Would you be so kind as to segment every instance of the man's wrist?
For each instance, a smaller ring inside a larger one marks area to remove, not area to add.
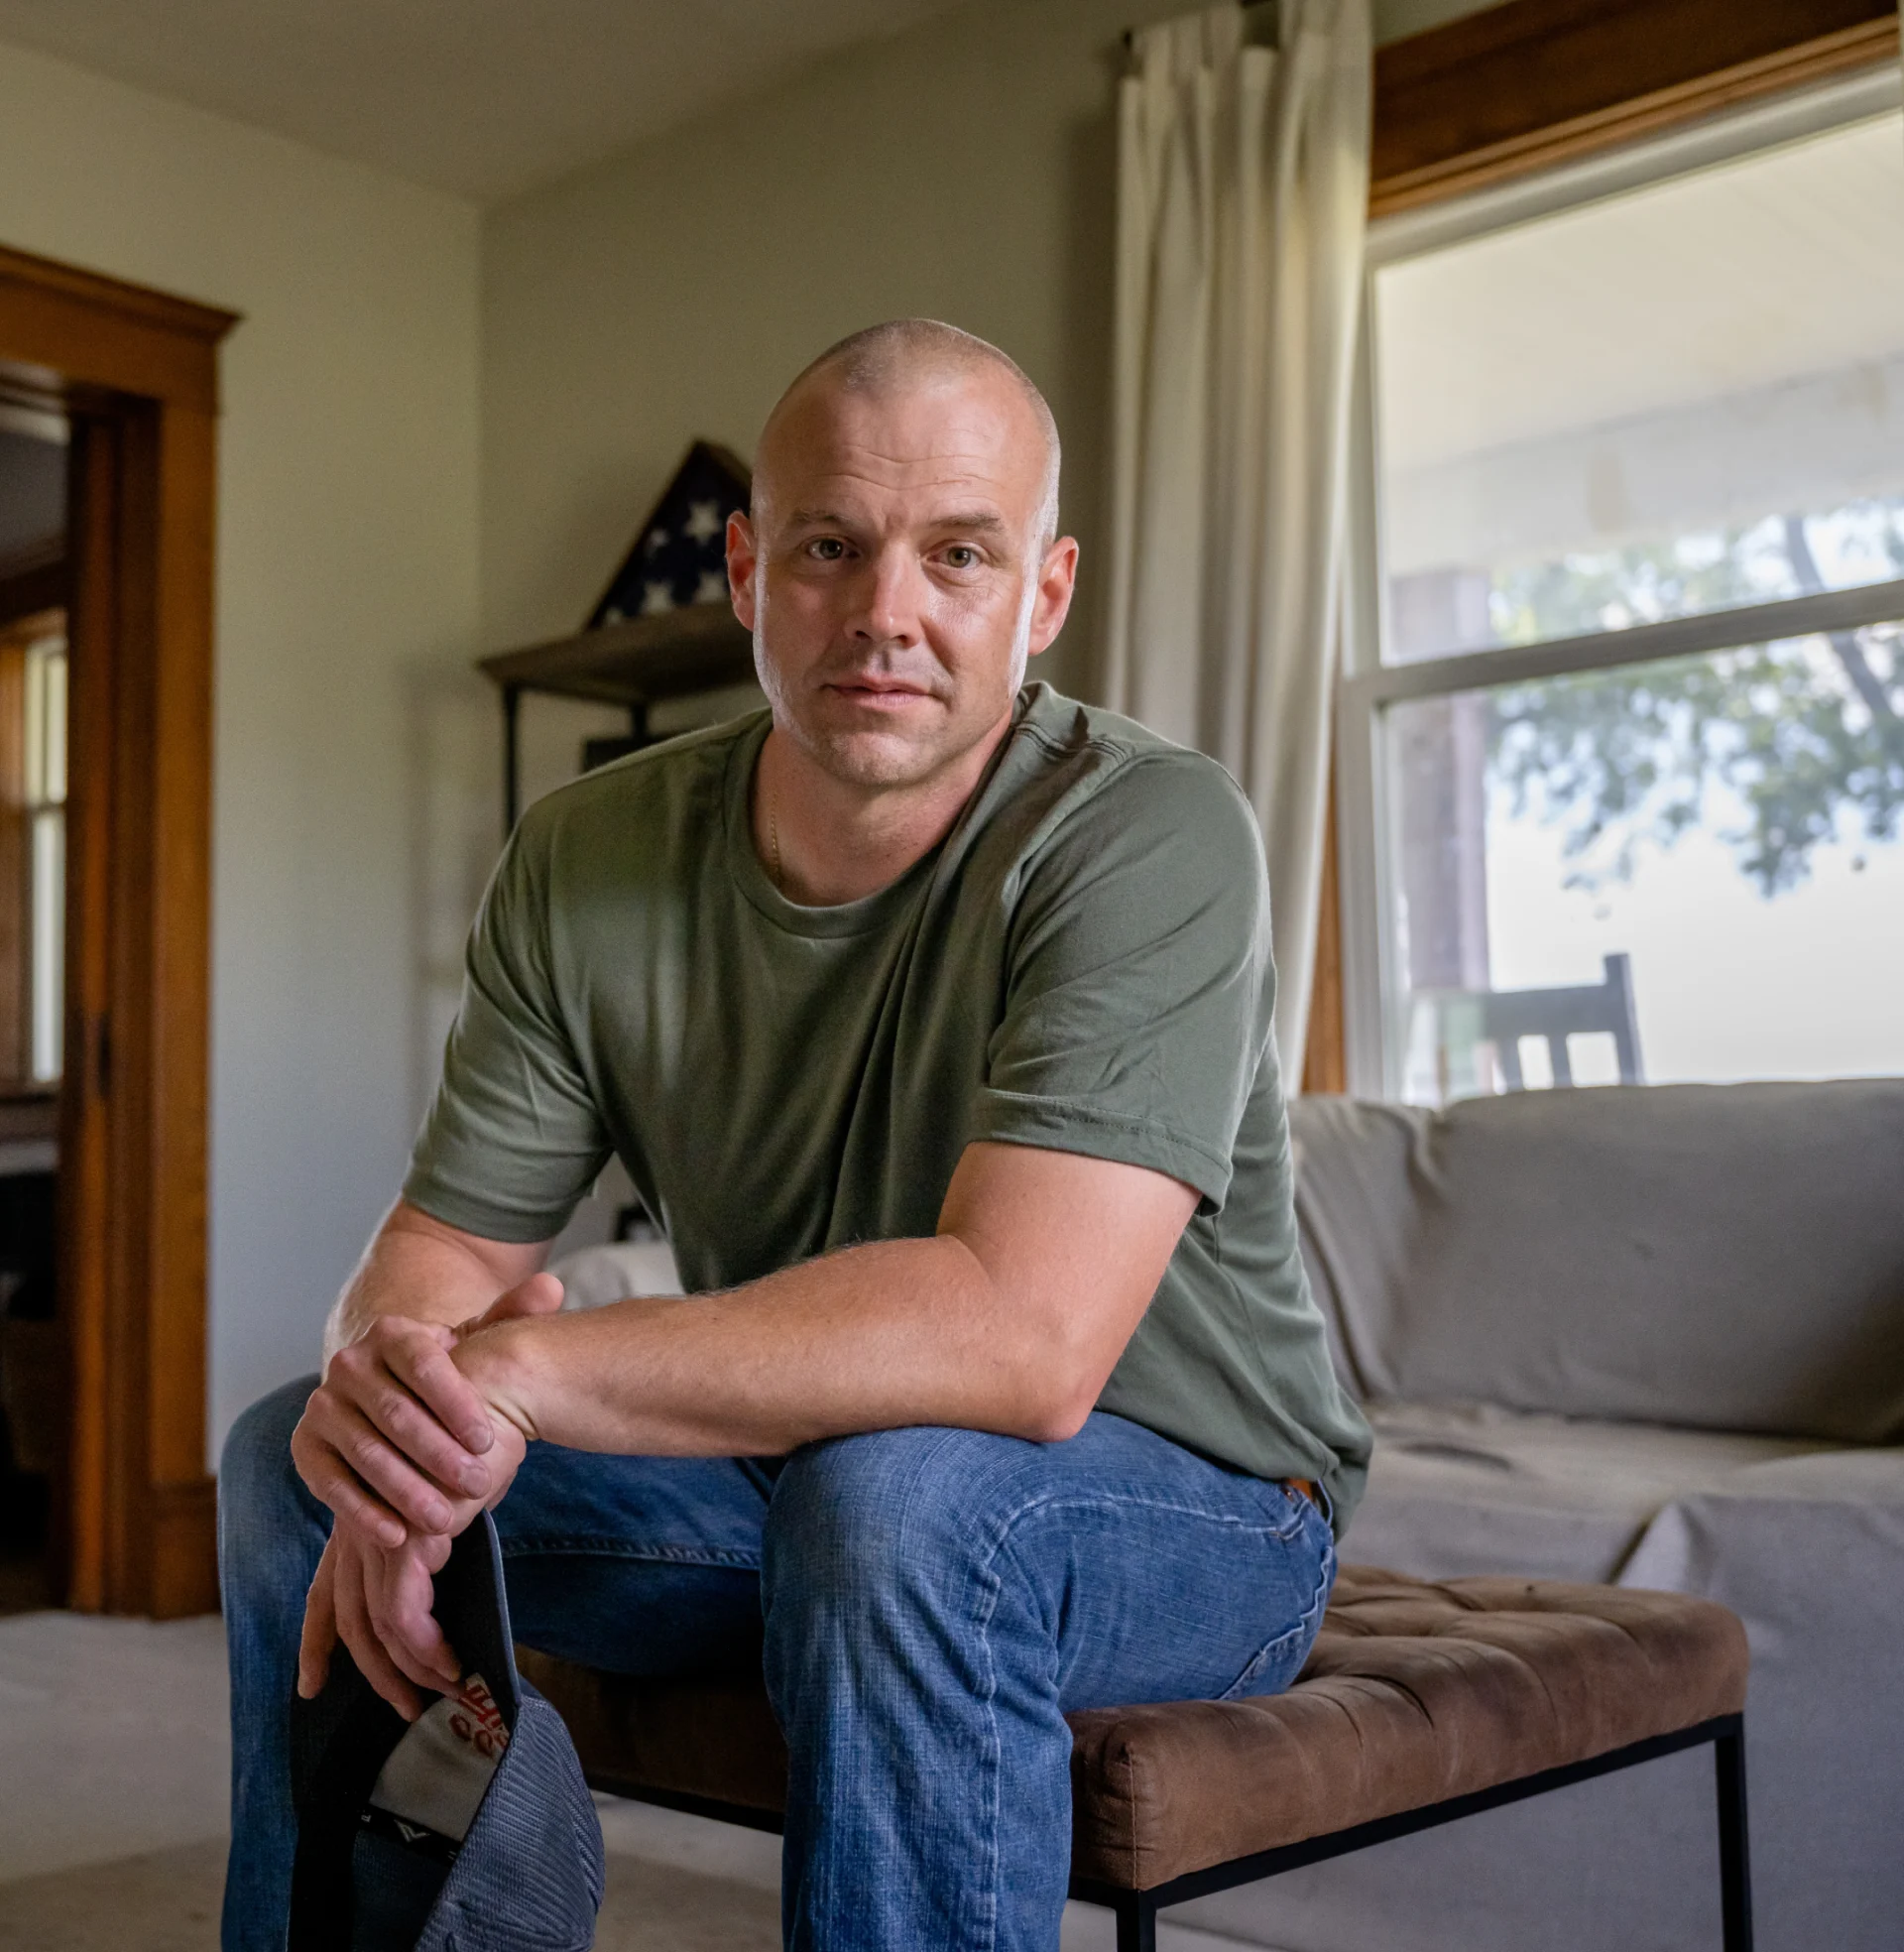
[[[512,1424],[528,1442],[539,1436],[536,1380],[543,1368],[538,1359],[547,1317],[521,1317],[496,1323],[464,1337],[451,1354],[458,1369],[488,1404],[492,1412]]]

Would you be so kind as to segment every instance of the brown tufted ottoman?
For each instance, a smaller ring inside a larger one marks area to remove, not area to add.
[[[1722,1606],[1685,1596],[1501,1577],[1427,1583],[1371,1569],[1345,1566],[1313,1653],[1297,1683],[1280,1697],[1102,1709],[1075,1714],[1073,1894],[1116,1910],[1120,1952],[1154,1947],[1157,1909],[1710,1741],[1716,1748],[1725,1952],[1750,1952],[1742,1725],[1748,1654],[1741,1625]],[[637,1683],[524,1651],[523,1667],[565,1716],[591,1781],[600,1789],[776,1831],[783,1802],[785,1749],[758,1681]]]

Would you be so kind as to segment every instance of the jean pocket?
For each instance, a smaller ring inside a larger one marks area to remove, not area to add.
[[[1301,1525],[1299,1534],[1278,1541],[1282,1550],[1299,1563],[1288,1567],[1293,1595],[1286,1590],[1282,1600],[1286,1610],[1290,1596],[1301,1600],[1295,1621],[1261,1647],[1234,1682],[1215,1698],[1225,1701],[1281,1693],[1293,1682],[1301,1670],[1321,1625],[1335,1577],[1336,1557],[1327,1525],[1299,1494],[1292,1494],[1308,1511],[1314,1522]],[[1300,1562],[1307,1559],[1310,1566],[1302,1568]]]

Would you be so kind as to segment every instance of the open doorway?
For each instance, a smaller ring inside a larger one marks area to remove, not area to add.
[[[205,1287],[212,566],[218,345],[234,314],[0,248],[0,1607],[49,1604],[167,1617],[215,1607],[214,1496],[205,1456]]]
[[[57,1491],[63,1490],[71,1420],[59,1295],[57,1237],[60,1093],[63,1064],[64,969],[64,804],[66,789],[66,527],[68,431],[64,416],[0,402],[0,1612],[31,1610],[63,1599],[62,1528],[57,1525]]]

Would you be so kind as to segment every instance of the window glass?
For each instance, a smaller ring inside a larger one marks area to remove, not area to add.
[[[1380,545],[1386,595],[1382,656],[1391,663],[1576,635],[1904,577],[1904,121],[1894,112],[1380,267],[1372,279]]]
[[[1392,823],[1388,878],[1400,990],[1400,1088],[1412,1103],[1548,1084],[1818,1077],[1904,1071],[1904,625],[1878,627],[1405,700],[1387,706],[1382,727]]]
[[[29,828],[28,869],[29,946],[28,969],[28,1035],[30,1077],[36,1084],[57,1084],[62,1072],[67,727],[67,662],[64,641],[50,638],[32,646],[26,654],[24,673],[24,799]]]

